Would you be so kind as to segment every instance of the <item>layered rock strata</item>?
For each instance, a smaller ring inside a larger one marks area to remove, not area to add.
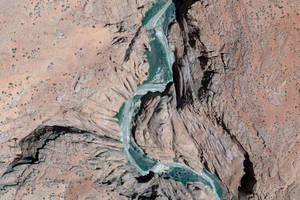
[[[142,177],[128,161],[122,149],[116,115],[123,102],[132,96],[138,84],[145,80],[148,74],[148,64],[144,52],[150,49],[147,35],[141,21],[154,1],[104,1],[63,1],[24,0],[20,1],[0,1],[0,65],[1,69],[0,78],[0,199],[205,199],[213,199],[202,185],[181,183],[175,180],[163,178],[151,173]],[[174,1],[176,8],[176,20],[170,25],[168,39],[175,56],[173,82],[161,93],[150,93],[142,100],[141,109],[136,117],[133,134],[135,141],[147,155],[163,162],[172,162],[174,158],[198,171],[204,168],[217,175],[235,199],[296,199],[300,196],[299,157],[299,55],[299,4],[295,1],[187,1]]]
[[[177,1],[177,20],[170,28],[169,40],[175,54],[176,60],[173,68],[174,74],[174,87],[177,95],[153,95],[145,100],[144,108],[137,120],[136,139],[146,152],[162,160],[169,159],[171,155],[197,169],[202,164],[212,172],[218,175],[236,199],[297,199],[299,195],[299,116],[299,73],[297,61],[297,44],[299,44],[299,14],[296,10],[296,4],[292,2],[249,2],[241,1],[228,3],[224,1]]]

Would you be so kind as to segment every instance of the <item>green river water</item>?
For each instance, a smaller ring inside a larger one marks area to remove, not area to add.
[[[203,185],[209,186],[218,199],[223,199],[222,189],[216,176],[204,169],[200,172],[195,171],[186,165],[178,162],[168,163],[162,163],[145,155],[143,151],[136,144],[131,138],[132,122],[139,109],[140,102],[142,97],[149,92],[163,92],[167,84],[173,80],[172,67],[174,60],[174,56],[168,45],[167,37],[166,37],[169,24],[174,19],[175,13],[175,7],[172,0],[158,0],[146,14],[142,22],[146,28],[148,35],[151,40],[150,43],[151,51],[145,52],[150,66],[147,80],[140,84],[133,96],[124,103],[116,117],[118,118],[121,131],[121,139],[123,147],[128,159],[137,169],[141,175],[146,175],[151,171],[158,174],[163,177],[167,177],[172,178],[183,183],[201,182]]]

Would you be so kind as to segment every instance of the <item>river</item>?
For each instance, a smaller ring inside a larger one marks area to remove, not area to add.
[[[148,11],[143,19],[142,23],[146,28],[150,40],[151,51],[145,52],[149,63],[149,71],[147,79],[142,84],[138,85],[136,92],[123,104],[117,116],[121,131],[121,141],[125,152],[130,163],[135,166],[141,175],[146,175],[151,171],[158,174],[163,177],[167,177],[172,178],[183,183],[200,182],[209,187],[218,199],[223,199],[222,189],[216,176],[204,169],[200,172],[196,171],[184,164],[179,162],[167,163],[162,163],[145,155],[143,151],[138,146],[131,137],[132,126],[132,122],[139,109],[140,102],[142,97],[149,92],[163,92],[167,84],[173,81],[172,66],[174,62],[174,55],[168,45],[167,34],[169,24],[175,18],[175,7],[172,0],[158,0]]]

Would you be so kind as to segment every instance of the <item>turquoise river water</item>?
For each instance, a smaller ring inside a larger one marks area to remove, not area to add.
[[[210,188],[218,199],[223,200],[222,189],[216,176],[204,169],[200,172],[196,171],[184,164],[179,162],[167,163],[162,163],[145,155],[143,151],[138,146],[131,138],[132,122],[139,109],[140,102],[142,97],[149,92],[163,92],[167,84],[173,81],[172,67],[174,60],[174,56],[168,45],[167,36],[168,26],[175,16],[175,7],[172,0],[158,0],[146,14],[142,22],[146,29],[150,40],[151,51],[145,52],[150,65],[148,78],[142,84],[138,85],[137,89],[133,96],[124,103],[116,117],[118,118],[121,131],[121,139],[123,147],[128,159],[137,169],[141,175],[146,175],[151,171],[158,174],[163,177],[167,177],[172,178],[185,184],[186,183],[199,182],[210,187]]]

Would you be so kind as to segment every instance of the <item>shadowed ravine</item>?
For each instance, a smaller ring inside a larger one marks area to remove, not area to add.
[[[147,58],[150,66],[148,78],[139,86],[131,98],[126,101],[121,108],[117,116],[119,120],[119,124],[121,129],[121,139],[124,149],[129,161],[137,168],[141,175],[146,175],[150,172],[154,172],[164,177],[170,177],[183,183],[196,182],[200,182],[207,186],[209,186],[218,199],[223,199],[222,189],[215,175],[211,174],[205,169],[200,172],[195,171],[186,165],[178,162],[170,163],[162,163],[147,156],[143,152],[133,140],[131,137],[133,120],[139,109],[141,98],[149,92],[163,92],[168,84],[173,81],[172,66],[174,62],[174,56],[168,45],[167,34],[168,26],[175,16],[175,7],[172,0],[160,1],[154,4],[150,10],[146,14],[142,22],[146,29],[151,40],[150,45],[152,51],[146,52]]]
[[[26,0],[10,1],[0,0],[0,200],[40,200],[44,199],[89,200],[250,200],[298,200],[300,196],[300,77],[299,69],[300,23],[300,5],[297,0],[282,1],[172,0],[70,0],[51,1],[47,0],[30,1]]]

